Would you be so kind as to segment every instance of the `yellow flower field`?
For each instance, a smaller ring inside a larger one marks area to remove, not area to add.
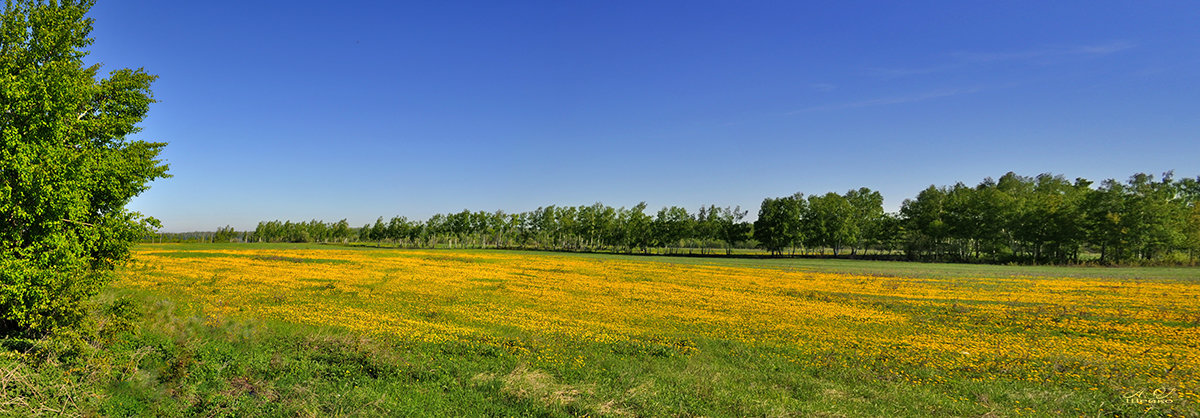
[[[1082,390],[1103,390],[1115,393],[1138,389],[1170,388],[1175,402],[1200,403],[1200,283],[1175,281],[1018,277],[944,279],[868,276],[776,269],[659,263],[652,260],[513,253],[494,251],[227,248],[181,251],[165,246],[141,246],[120,286],[148,289],[198,304],[210,314],[342,327],[400,341],[440,343],[458,341],[483,342],[513,353],[537,352],[537,361],[569,367],[587,367],[589,357],[575,347],[590,344],[626,344],[686,356],[704,349],[700,341],[727,341],[752,348],[749,352],[816,367],[859,367],[884,379],[898,379],[920,385],[936,385],[947,380],[1040,382]]]

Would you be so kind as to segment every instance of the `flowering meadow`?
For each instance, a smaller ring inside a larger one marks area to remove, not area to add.
[[[438,349],[445,361],[469,364],[476,358],[500,358],[510,369],[474,370],[465,385],[494,385],[508,397],[532,397],[529,382],[556,382],[537,396],[553,410],[582,415],[810,415],[1095,415],[1100,414],[1196,416],[1200,397],[1200,279],[1002,276],[962,278],[915,274],[858,274],[809,269],[800,261],[786,268],[725,265],[719,260],[667,264],[654,257],[622,257],[488,251],[359,249],[331,247],[142,245],[117,287],[156,294],[198,307],[210,322],[231,318],[344,329],[391,345],[399,353]]]

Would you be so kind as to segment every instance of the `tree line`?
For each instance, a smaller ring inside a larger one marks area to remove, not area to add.
[[[1136,174],[1124,183],[1109,179],[1097,186],[1082,177],[1070,182],[1061,175],[1020,176],[1010,172],[996,180],[988,178],[972,188],[960,182],[952,186],[931,186],[903,202],[899,213],[883,213],[876,202],[880,196],[866,188],[839,195],[832,193],[804,198],[801,194],[764,201],[753,234],[763,248],[777,255],[788,249],[807,252],[831,250],[835,256],[842,249],[872,248],[889,251],[899,248],[910,260],[1004,263],[1008,262],[1067,264],[1094,261],[1103,264],[1138,262],[1196,263],[1200,245],[1200,177],[1177,180],[1168,172],[1158,180],[1148,174]]]
[[[376,242],[411,248],[449,247],[454,248],[519,248],[576,251],[647,252],[654,250],[673,253],[685,250],[706,253],[723,250],[728,253],[750,240],[751,225],[743,221],[748,212],[737,207],[705,206],[693,213],[682,207],[665,207],[653,215],[647,213],[645,202],[630,208],[617,208],[597,203],[589,206],[545,206],[532,211],[517,213],[470,211],[435,215],[424,221],[415,221],[399,215],[388,220],[380,217],[373,223],[352,229],[346,220],[331,223],[315,220],[306,222],[264,221],[244,237],[248,242]]]
[[[1094,188],[1093,182],[1080,178],[1070,181],[1062,177],[1044,174],[1031,178],[1009,173],[997,180],[988,179],[973,187],[957,184],[950,187],[931,187],[920,192],[916,198],[905,201],[899,215],[905,227],[905,251],[917,259],[974,260],[997,262],[1076,263],[1084,261],[1084,254],[1094,254],[1101,264],[1118,264],[1130,261],[1196,262],[1200,245],[1200,177],[1176,180],[1169,171],[1158,180],[1147,174],[1134,174],[1125,183],[1107,179]]]
[[[911,260],[1002,263],[1196,263],[1200,250],[1200,177],[1177,179],[1169,172],[1159,178],[1139,173],[1122,182],[1109,179],[1098,184],[1081,178],[1070,181],[1059,175],[1021,176],[1010,172],[996,180],[988,178],[976,185],[931,186],[903,202],[898,213],[885,212],[881,193],[865,187],[844,192],[764,198],[755,221],[747,221],[748,212],[738,207],[704,206],[694,211],[670,205],[650,214],[645,203],[619,209],[599,203],[588,206],[548,206],[521,213],[470,211],[434,215],[423,222],[399,216],[352,228],[347,221],[325,222],[263,221],[253,231],[239,232],[225,226],[209,238],[216,242],[371,242],[410,248],[514,248],[577,251],[731,254],[737,249],[758,248],[774,256],[823,255],[859,257],[884,255]]]

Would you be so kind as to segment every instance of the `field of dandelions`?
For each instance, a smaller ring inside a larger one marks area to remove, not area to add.
[[[913,392],[921,402],[953,415],[982,413],[1095,415],[1107,412],[1194,416],[1200,396],[1200,280],[1020,276],[958,277],[912,274],[858,274],[791,268],[756,268],[711,262],[664,263],[653,257],[598,257],[494,251],[400,250],[294,247],[142,245],[117,286],[160,294],[198,307],[210,318],[237,318],[336,327],[403,347],[453,346],[513,359],[518,371],[478,374],[478,380],[511,378],[512,373],[533,371],[548,376],[593,376],[596,381],[562,382],[562,397],[552,402],[581,402],[591,393],[623,393],[633,397],[645,381],[671,382],[651,367],[643,372],[626,370],[618,377],[582,372],[612,364],[623,356],[683,362],[704,370],[704,362],[735,362],[764,369],[752,379],[730,375],[724,383],[736,392],[740,383],[754,386],[745,398],[761,397],[773,406],[759,411],[807,411],[804,401],[829,397],[846,412],[878,400],[878,392],[856,392],[857,385]],[[628,416],[619,396],[609,400],[594,398],[590,414]],[[815,384],[796,390],[797,374]],[[713,379],[721,379],[720,365],[713,365]]]

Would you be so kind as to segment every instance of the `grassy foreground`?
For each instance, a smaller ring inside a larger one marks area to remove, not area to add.
[[[376,415],[810,416],[976,416],[981,415],[1200,416],[1200,270],[1183,268],[1127,269],[977,266],[822,260],[737,260],[487,251],[356,249],[282,245],[142,245],[120,281],[98,301],[94,330],[37,341],[7,341],[0,355],[0,414],[207,415]]]

